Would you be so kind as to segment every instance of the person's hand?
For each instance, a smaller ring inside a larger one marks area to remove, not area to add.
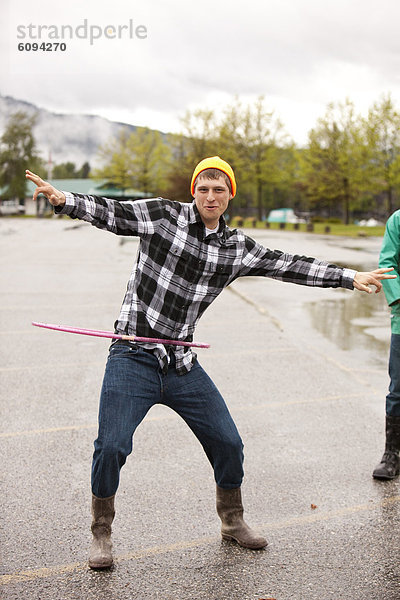
[[[64,193],[60,191],[55,188],[50,184],[42,179],[37,175],[33,173],[26,169],[26,178],[32,181],[37,187],[34,192],[33,196],[33,200],[37,201],[37,198],[40,193],[44,195],[53,206],[60,206],[65,204],[66,200]]]
[[[353,284],[357,290],[364,291],[368,293],[372,293],[372,290],[367,286],[371,285],[375,286],[375,293],[379,293],[382,288],[381,280],[392,279],[396,278],[396,275],[387,275],[386,273],[394,270],[392,266],[391,268],[380,268],[370,272],[357,272],[354,279]]]

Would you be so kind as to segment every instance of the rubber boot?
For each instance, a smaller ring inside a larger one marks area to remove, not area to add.
[[[111,526],[115,515],[114,504],[115,495],[104,499],[92,495],[92,522],[91,529],[93,536],[92,544],[89,556],[89,567],[93,569],[107,569],[111,567],[113,563],[111,535]]]
[[[216,491],[216,500],[217,512],[222,522],[221,533],[223,539],[236,541],[240,546],[251,549],[263,549],[267,544],[267,540],[263,537],[252,530],[245,522],[243,518],[243,508],[241,494],[241,488],[225,489],[217,486]]]
[[[399,474],[400,470],[400,461],[399,457],[400,443],[400,417],[387,415],[386,418],[386,440],[385,451],[380,463],[373,471],[373,475],[374,479],[389,480],[396,478]]]

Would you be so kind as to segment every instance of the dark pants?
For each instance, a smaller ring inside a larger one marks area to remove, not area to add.
[[[214,384],[196,360],[190,372],[181,376],[176,375],[173,357],[167,374],[163,374],[154,355],[141,349],[116,343],[111,347],[105,372],[100,400],[98,437],[95,442],[92,469],[92,491],[95,496],[105,498],[114,495],[119,485],[120,470],[132,450],[132,440],[134,432],[152,406],[156,404],[166,405],[178,413],[186,422],[200,442],[214,470],[215,481],[222,488],[230,489],[240,487],[243,477],[243,444],[234,422],[222,397]]]
[[[386,398],[386,414],[392,416],[400,416],[400,334],[396,334],[392,333],[391,336],[390,355],[389,360],[389,373],[390,379],[389,392]]]

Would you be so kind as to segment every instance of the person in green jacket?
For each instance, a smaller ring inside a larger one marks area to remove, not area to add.
[[[387,280],[382,282],[386,300],[391,309],[391,338],[389,362],[389,375],[390,379],[389,392],[386,397],[386,441],[385,450],[380,463],[373,471],[373,478],[384,480],[393,479],[399,475],[400,467],[399,453],[400,449],[400,281],[399,277],[400,267],[400,210],[396,210],[390,217],[387,222],[379,260],[379,267],[392,267],[397,275],[396,279]]]

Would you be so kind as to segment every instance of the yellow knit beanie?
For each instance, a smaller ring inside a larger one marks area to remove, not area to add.
[[[232,197],[235,197],[237,187],[233,170],[229,164],[218,156],[204,158],[196,167],[193,173],[191,184],[191,194],[194,195],[194,187],[195,181],[198,175],[203,171],[210,168],[217,169],[225,173],[228,177],[231,183]]]

